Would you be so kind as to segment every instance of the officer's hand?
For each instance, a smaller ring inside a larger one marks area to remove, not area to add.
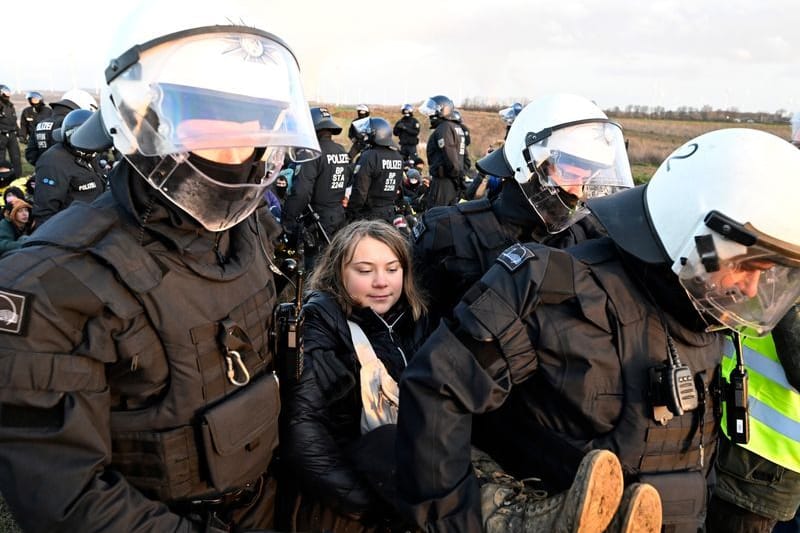
[[[311,352],[312,360],[312,366],[316,379],[323,394],[329,402],[334,402],[344,397],[355,385],[355,379],[353,373],[349,371],[339,359],[333,351],[315,350]]]

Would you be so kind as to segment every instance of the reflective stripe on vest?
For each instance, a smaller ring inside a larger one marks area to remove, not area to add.
[[[748,393],[750,428],[750,439],[747,445],[741,445],[746,449],[779,465],[796,472],[800,472],[800,393],[789,384],[778,358],[772,336],[771,335],[761,338],[743,338],[743,353],[749,378]],[[726,338],[722,366],[723,377],[727,378],[735,365],[735,353],[732,341]],[[727,437],[726,424],[722,423],[722,428]]]

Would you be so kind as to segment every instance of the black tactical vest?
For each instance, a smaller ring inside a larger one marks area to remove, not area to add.
[[[116,337],[113,372],[107,372],[114,406],[111,413],[112,465],[146,496],[167,502],[208,498],[243,487],[266,471],[277,443],[277,420],[280,407],[277,378],[273,374],[268,340],[276,294],[268,262],[254,234],[255,216],[233,229],[232,241],[238,248],[232,268],[224,270],[192,265],[156,241],[141,247],[134,233],[139,229],[125,224],[108,194],[93,204],[76,204],[59,215],[64,224],[49,224],[37,233],[35,244],[44,242],[87,253],[115,272],[120,285],[101,285],[88,276],[81,280],[118,316],[144,326]],[[91,221],[90,228],[78,235],[59,233],[59,227],[75,228],[65,217]]]

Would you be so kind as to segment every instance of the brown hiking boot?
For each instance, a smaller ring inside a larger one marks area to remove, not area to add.
[[[625,489],[622,500],[616,515],[608,529],[609,533],[660,533],[662,523],[662,507],[659,493],[652,485],[644,483],[635,483],[630,485]]]
[[[487,533],[603,533],[616,513],[623,491],[623,477],[620,463],[615,454],[606,450],[593,450],[586,455],[580,464],[574,480],[569,490],[563,493],[547,497],[540,491],[534,491],[521,482],[504,473],[486,454],[473,452],[473,462],[480,482],[484,528]]]

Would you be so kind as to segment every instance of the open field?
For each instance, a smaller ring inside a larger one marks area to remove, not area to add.
[[[616,117],[611,116],[622,125],[629,143],[628,151],[636,183],[645,183],[661,162],[676,148],[686,141],[703,133],[716,129],[732,127],[746,127],[764,130],[786,139],[790,137],[790,124],[737,123],[729,121],[690,121]],[[470,130],[472,142],[468,148],[473,162],[483,156],[489,146],[497,146],[502,142],[505,132],[505,125],[496,112],[465,109],[462,113],[464,123]],[[343,133],[333,138],[348,149],[350,143],[347,137],[348,126],[355,116],[354,105],[340,106],[327,104],[335,119],[343,128]],[[401,104],[394,106],[379,106],[369,104],[372,116],[384,117],[393,125],[401,117],[400,110]],[[418,152],[425,160],[425,143],[429,134],[429,125],[427,119],[420,119],[419,114],[414,113],[422,125]],[[28,105],[23,94],[15,94],[12,98],[18,114]],[[47,103],[58,100],[60,93],[43,93]],[[23,175],[29,175],[34,170],[23,158]],[[311,102],[311,105],[326,105]]]

